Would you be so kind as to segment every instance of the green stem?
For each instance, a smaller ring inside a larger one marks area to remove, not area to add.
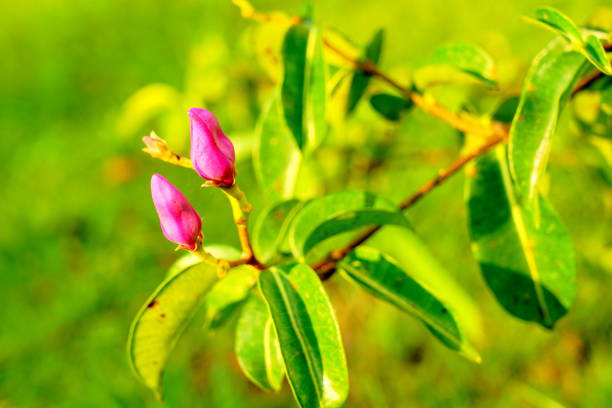
[[[248,233],[248,215],[253,208],[246,198],[246,195],[241,191],[237,185],[232,185],[234,186],[221,188],[228,198],[230,202],[234,221],[236,225],[242,250],[242,258],[248,263],[254,260],[254,257]]]
[[[205,263],[212,265],[216,267],[219,278],[223,278],[227,273],[229,269],[230,265],[229,265],[228,261],[219,259],[215,257],[204,249],[200,243],[196,249],[190,252],[197,256]]]

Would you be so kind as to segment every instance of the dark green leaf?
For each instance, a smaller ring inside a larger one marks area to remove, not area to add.
[[[216,329],[222,326],[242,304],[248,295],[250,290],[257,282],[258,273],[257,269],[249,265],[242,265],[231,269],[225,277],[220,280],[210,291],[206,296],[204,300],[205,316],[205,327],[211,329]]]
[[[256,143],[253,155],[255,173],[263,190],[278,197],[289,198],[293,196],[295,185],[301,162],[301,155],[289,130],[286,125],[280,104],[279,97],[275,95],[260,117],[257,129]]]
[[[180,271],[176,271],[159,286],[143,306],[133,321],[128,342],[128,358],[135,374],[143,383],[154,391],[157,397],[161,399],[161,383],[163,371],[168,358],[178,339],[196,311],[204,296],[217,281],[217,272],[215,267],[204,263],[196,263]]]
[[[278,337],[288,379],[299,406],[306,408],[315,407],[325,408],[342,406],[348,394],[348,376],[344,352],[339,330],[331,304],[316,273],[308,266],[304,264],[287,265],[282,269],[273,267],[262,272],[260,276],[260,287],[270,310]]]
[[[511,123],[515,115],[520,99],[517,95],[506,99],[499,105],[493,115],[492,119],[505,123]]]
[[[235,351],[240,366],[247,377],[254,383],[265,390],[278,391],[281,387],[284,374],[284,367],[278,339],[275,331],[273,322],[265,302],[259,294],[252,293],[243,308],[236,329],[236,336]]]
[[[356,70],[354,74],[350,85],[347,106],[347,114],[349,114],[353,111],[364,94],[368,86],[371,79],[371,75],[360,70]],[[380,60],[381,55],[384,42],[384,30],[380,29],[374,35],[367,46],[362,61],[364,62],[368,61],[374,64],[378,64]]]
[[[449,82],[462,82],[460,76],[453,75],[453,70],[467,75],[490,86],[496,86],[497,75],[492,58],[483,50],[475,45],[463,43],[452,43],[440,47],[434,51],[434,53],[425,66],[417,71],[415,78],[416,83],[419,88],[423,89],[433,84]]]
[[[382,198],[367,192],[347,191],[332,194],[315,199],[308,203],[295,215],[289,234],[289,240],[293,253],[298,259],[303,260],[306,254],[319,243],[335,235],[365,226],[390,224],[408,226],[408,222],[402,213],[397,210],[394,205]]]
[[[379,298],[388,302],[405,312],[420,320],[441,342],[450,348],[459,352],[466,357],[474,361],[480,362],[480,357],[476,350],[472,347],[455,320],[452,310],[411,277],[390,258],[384,255],[377,249],[360,246],[353,251],[340,263],[339,267],[361,286]]]
[[[252,229],[252,243],[254,252],[258,260],[265,264],[269,264],[276,256],[278,251],[282,249],[282,244],[286,237],[290,223],[295,213],[300,207],[300,201],[295,199],[272,204],[261,212]]]
[[[412,101],[406,99],[398,96],[387,94],[375,94],[370,99],[370,103],[374,110],[375,110],[388,120],[393,121],[398,121],[400,118],[403,112],[411,108],[413,104]]]
[[[318,28],[306,23],[299,23],[290,27],[284,38],[282,50],[284,73],[281,91],[282,108],[287,125],[300,150],[311,150],[319,144],[325,134],[326,76],[320,34]]]
[[[531,209],[521,205],[515,196],[508,169],[504,159],[504,149],[493,152],[479,159],[473,169],[467,170],[470,176],[468,197],[469,223],[473,250],[486,282],[502,306],[511,314],[522,319],[536,322],[547,328],[552,328],[557,321],[567,313],[575,295],[575,271],[573,251],[569,235],[550,205],[543,197],[539,197],[539,217],[535,216]]]
[[[518,108],[511,127],[509,141],[509,160],[512,177],[518,188],[518,198],[522,200],[525,195],[531,202],[537,195],[537,186],[541,177],[545,172],[552,140],[560,113],[570,93],[581,74],[586,64],[584,57],[579,53],[568,49],[566,42],[557,37],[543,50],[534,59],[524,84]]]

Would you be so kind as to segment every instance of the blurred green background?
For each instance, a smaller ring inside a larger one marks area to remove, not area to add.
[[[245,157],[239,164],[239,180],[259,209],[265,200],[259,196],[248,152],[259,110],[274,85],[251,51],[254,23],[244,20],[229,0],[36,0],[3,4],[0,22],[0,168],[4,175],[0,190],[0,407],[154,407],[160,404],[130,373],[124,352],[130,321],[177,255],[161,233],[148,190],[150,174],[160,171],[181,188],[203,215],[207,242],[236,244],[229,211],[219,191],[201,189],[195,173],[158,162],[141,153],[141,136],[154,129],[184,153],[188,146],[187,107],[203,105],[214,111]],[[485,362],[476,366],[438,344],[419,323],[366,295],[338,275],[326,283],[339,316],[352,380],[348,407],[612,407],[612,320],[610,226],[612,195],[588,137],[577,132],[568,113],[563,118],[551,166],[551,197],[572,233],[578,260],[578,297],[573,310],[552,333],[505,314],[484,285],[469,249],[463,199],[463,175],[456,176],[408,212],[413,224],[453,280],[466,294],[475,315],[472,334]],[[475,110],[486,112],[499,97],[517,92],[530,60],[552,35],[521,20],[542,2],[502,0],[486,5],[476,1],[442,0],[419,2],[332,0],[316,3],[318,21],[342,31],[361,45],[381,26],[388,31],[382,66],[401,81],[439,44],[450,41],[476,42],[489,52],[498,64],[503,92],[487,92],[459,87],[440,90],[438,97],[458,106],[472,99]],[[381,121],[363,101],[342,136],[318,153],[328,190],[363,187],[399,201],[459,154],[461,140],[456,131],[416,110],[397,127]],[[178,347],[165,373],[167,407],[285,407],[293,404],[287,383],[279,396],[260,392],[243,377],[233,355],[232,324],[212,334],[194,324]],[[549,1],[578,22],[586,22],[607,0]],[[301,1],[255,1],[258,9],[300,13]]]

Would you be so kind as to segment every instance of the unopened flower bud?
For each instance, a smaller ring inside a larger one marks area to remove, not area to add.
[[[190,118],[191,138],[191,158],[194,168],[199,175],[210,182],[210,184],[223,187],[228,187],[233,185],[235,180],[235,153],[233,145],[223,132],[215,116],[207,110],[199,108],[192,108],[187,112]]]
[[[142,138],[142,140],[146,147],[142,149],[146,153],[155,158],[164,158],[172,153],[170,152],[166,141],[155,134],[155,132],[151,132],[151,134]]]
[[[162,231],[165,237],[169,240],[188,250],[195,250],[203,237],[201,230],[202,225],[200,217],[182,193],[165,178],[158,174],[154,174],[151,179],[151,189],[153,202],[159,217]]]

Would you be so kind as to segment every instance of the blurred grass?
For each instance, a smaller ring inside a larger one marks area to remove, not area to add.
[[[250,54],[244,34],[251,26],[227,0],[144,1],[38,0],[4,5],[0,18],[0,169],[4,175],[0,197],[0,323],[0,407],[108,407],[159,406],[130,373],[125,356],[125,341],[131,319],[174,259],[173,246],[162,238],[149,196],[148,183],[152,172],[163,172],[184,191],[202,213],[208,242],[236,244],[227,207],[218,192],[200,189],[194,174],[151,160],[139,152],[141,135],[153,129],[177,129],[174,134],[159,134],[185,144],[188,135],[186,115],[138,123],[129,131],[120,131],[118,124],[125,101],[138,89],[150,83],[164,83],[177,89],[182,98],[175,109],[182,115],[184,104],[205,103],[196,97],[209,91],[207,103],[219,116],[227,132],[249,139],[269,82]],[[352,383],[349,407],[556,407],[554,400],[570,406],[599,407],[612,405],[612,340],[609,257],[611,191],[594,168],[581,162],[583,144],[564,119],[552,165],[552,198],[573,234],[579,260],[578,297],[573,311],[552,334],[514,319],[500,309],[483,284],[469,250],[462,197],[462,176],[456,177],[413,208],[408,215],[439,260],[474,299],[482,315],[482,365],[475,366],[437,344],[419,324],[360,292],[337,276],[328,283],[345,339]],[[319,19],[363,44],[378,26],[388,29],[383,67],[399,75],[417,66],[437,44],[457,40],[479,43],[497,60],[504,89],[517,90],[529,61],[551,35],[521,21],[520,15],[530,15],[540,2],[503,0],[485,7],[475,1],[381,2],[334,0],[317,4]],[[333,183],[331,188],[366,188],[399,200],[455,156],[460,140],[457,134],[433,119],[415,111],[398,129],[380,122],[363,102],[349,129],[356,145],[347,160],[351,171]],[[232,353],[231,326],[211,335],[193,327],[177,350],[166,372],[167,406],[286,407],[291,399],[287,385],[279,396],[260,393],[242,377]],[[578,21],[585,21],[604,1],[549,1]],[[301,2],[257,1],[258,8],[298,13]],[[256,192],[249,160],[240,163],[240,179],[246,190]],[[391,161],[379,168],[371,169],[372,152],[391,147]],[[340,159],[332,148],[318,155],[330,168]],[[471,94],[460,87],[447,92],[448,98]],[[204,90],[191,94],[194,83]]]

